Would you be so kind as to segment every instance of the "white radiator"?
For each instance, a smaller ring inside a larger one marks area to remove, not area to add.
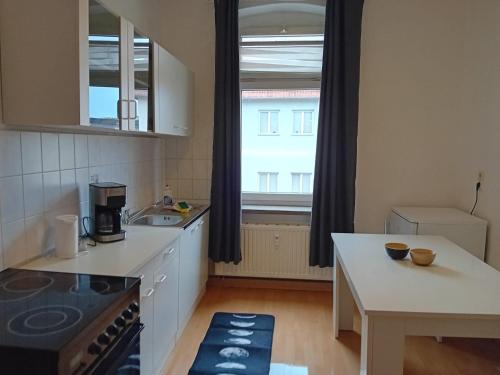
[[[302,225],[276,225],[254,224],[243,224],[241,231],[241,240],[242,260],[238,265],[221,263],[215,263],[215,274],[222,276],[232,276],[313,280],[332,280],[332,268],[309,267],[309,239],[310,227]]]

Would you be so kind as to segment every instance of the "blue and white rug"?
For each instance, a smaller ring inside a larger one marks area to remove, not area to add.
[[[219,312],[214,314],[210,326],[204,339],[200,346],[197,356],[190,370],[188,375],[268,375],[270,371],[270,366],[275,318],[270,315],[242,313],[223,313]]]

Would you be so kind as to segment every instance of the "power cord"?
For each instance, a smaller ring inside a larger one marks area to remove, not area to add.
[[[478,201],[479,191],[481,186],[481,182],[478,181],[476,184],[475,197],[475,201],[473,207],[470,212],[471,216],[473,214],[477,205]]]
[[[85,232],[85,237],[91,239],[92,239],[93,243],[89,243],[88,245],[94,247],[98,246],[97,245],[97,242],[90,236],[89,232],[85,223],[86,223],[86,219],[88,222],[91,218],[87,216],[88,217],[83,217],[82,220],[83,228]]]

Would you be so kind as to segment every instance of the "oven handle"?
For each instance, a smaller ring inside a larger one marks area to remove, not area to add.
[[[86,374],[93,375],[102,375],[114,373],[123,361],[133,349],[140,337],[140,333],[144,329],[144,325],[137,320],[136,322],[132,324],[124,334],[120,336],[116,343],[110,348],[105,353]]]

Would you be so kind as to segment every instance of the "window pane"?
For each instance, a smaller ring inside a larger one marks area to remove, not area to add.
[[[153,130],[152,121],[152,115],[149,111],[152,106],[152,66],[150,56],[152,53],[152,44],[149,39],[135,31],[134,36],[134,82],[136,106],[137,114],[136,112],[135,129],[133,130],[144,131]]]
[[[292,173],[307,173],[311,175],[310,180],[314,171],[316,142],[316,136],[302,137],[293,135],[296,121],[302,127],[302,112],[318,111],[319,102],[319,89],[275,89],[273,90],[243,90],[241,95],[242,103],[242,192],[273,192],[286,194],[301,193],[303,184],[299,177],[299,182],[291,181]],[[269,134],[269,125],[277,123],[278,122],[279,135],[268,137],[259,137],[259,130],[263,130],[263,134]],[[275,173],[268,177],[260,177],[260,173]],[[265,129],[261,129],[261,121],[266,125]],[[313,190],[310,181],[308,191]]]
[[[301,132],[301,118],[302,112],[296,111],[294,111],[293,114],[293,133],[296,134],[300,134]]]
[[[302,192],[305,193],[311,193],[311,174],[305,173],[302,177]]]
[[[269,176],[269,192],[276,192],[278,191],[277,187],[278,183],[278,174],[276,173],[270,173]]]
[[[292,173],[292,192],[297,193],[301,192],[300,191],[300,174],[294,173]]]
[[[279,133],[278,116],[278,112],[275,111],[270,113],[270,127],[271,133],[275,134]]]
[[[306,111],[308,112],[304,112],[304,128],[303,133],[306,134],[311,134],[312,132],[312,114],[314,114],[310,111]]]
[[[121,84],[120,71],[120,19],[108,11],[97,0],[89,0],[89,118],[90,124],[111,128],[119,129],[120,125],[120,121],[118,117],[117,105],[120,98],[120,88]]]
[[[260,112],[260,134],[267,134],[268,132],[268,112]]]
[[[267,192],[267,173],[259,173],[259,191],[262,192]]]

